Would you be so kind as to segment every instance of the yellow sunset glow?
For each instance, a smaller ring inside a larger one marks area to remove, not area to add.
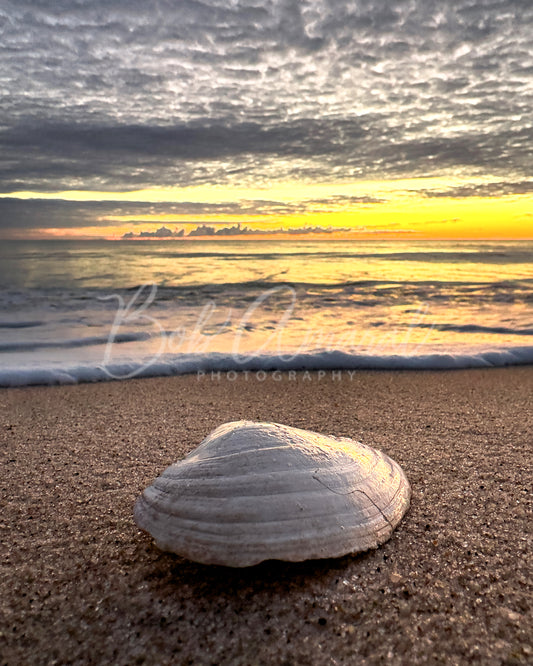
[[[119,239],[126,233],[153,232],[163,225],[172,230],[183,229],[186,234],[200,224],[217,227],[241,225],[256,230],[295,229],[306,227],[332,228],[333,234],[313,234],[313,237],[444,239],[525,239],[533,237],[533,210],[531,194],[452,196],[446,193],[464,192],[466,188],[496,186],[498,181],[486,179],[469,180],[457,177],[440,177],[381,181],[365,181],[346,183],[275,183],[269,188],[254,188],[213,186],[149,189],[130,192],[108,192],[78,191],[47,193],[14,192],[6,196],[22,200],[37,199],[71,202],[109,202],[114,212],[95,214],[93,222],[79,227],[35,229],[36,237],[61,238],[96,238]],[[142,213],[129,213],[126,207],[141,203],[159,205],[181,205],[185,212],[151,212],[147,206]],[[186,207],[206,205],[205,212],[187,212]],[[228,211],[218,211],[217,206]]]

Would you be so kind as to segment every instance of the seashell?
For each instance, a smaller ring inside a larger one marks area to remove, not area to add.
[[[409,482],[399,465],[382,452],[346,438],[337,438],[278,424],[240,421],[220,425],[192,452],[182,460],[170,466],[144,492],[135,503],[134,514],[137,525],[152,535],[158,547],[197,562],[238,567],[250,566],[269,559],[292,561],[337,557],[374,548],[386,541],[409,507],[410,495]]]

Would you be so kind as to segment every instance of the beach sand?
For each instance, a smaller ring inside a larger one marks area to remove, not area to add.
[[[59,387],[0,390],[1,485],[0,664],[268,664],[533,664],[532,577],[530,542],[533,435],[533,367],[514,368],[439,372],[359,372],[339,375],[310,373],[239,377],[176,377]],[[165,467],[193,448],[219,423],[243,418],[273,421],[330,434],[353,437],[385,451],[402,465],[414,489],[411,508],[389,541],[378,549],[358,556],[296,564],[269,562],[244,570],[201,566],[159,551],[132,521],[133,501]]]

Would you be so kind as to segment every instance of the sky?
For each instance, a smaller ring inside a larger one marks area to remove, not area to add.
[[[527,0],[172,0],[1,0],[0,5],[0,238],[110,238],[154,232],[162,226],[187,233],[203,224],[218,228],[241,224],[257,230],[316,228],[353,238],[533,238],[533,2]]]

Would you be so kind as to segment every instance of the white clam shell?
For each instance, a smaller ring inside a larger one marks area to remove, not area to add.
[[[241,567],[253,565],[268,559],[294,561],[336,557],[373,548],[386,541],[409,507],[410,485],[399,465],[382,452],[348,439],[331,437],[279,424],[238,421],[224,424],[217,428],[188,456],[167,468],[137,500],[134,511],[136,523],[154,537],[158,547],[201,563]]]

